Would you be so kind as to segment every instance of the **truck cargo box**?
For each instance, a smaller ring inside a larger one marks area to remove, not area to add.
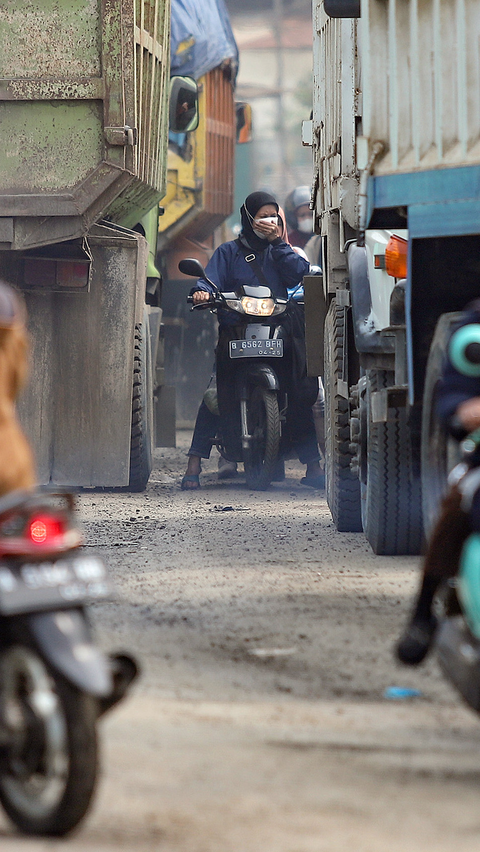
[[[376,0],[362,1],[362,14],[358,24],[362,59],[363,133],[371,145],[378,140],[384,143],[384,156],[378,158],[377,174],[431,169],[446,166],[459,166],[480,162],[480,104],[478,98],[480,15],[477,0],[424,0],[418,3],[402,0],[387,3]]]
[[[90,225],[105,215],[126,226],[134,225],[165,192],[167,78],[169,74],[169,0],[23,0],[4,0],[0,7],[0,174],[0,249],[27,249],[85,235]]]

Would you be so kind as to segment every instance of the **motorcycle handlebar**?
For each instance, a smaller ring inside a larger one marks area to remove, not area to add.
[[[213,307],[211,306],[217,304],[218,300],[215,295],[211,294],[209,299],[207,300],[196,303],[194,303],[193,298],[193,294],[187,295],[187,302],[192,304],[192,310],[197,309],[205,309]]]

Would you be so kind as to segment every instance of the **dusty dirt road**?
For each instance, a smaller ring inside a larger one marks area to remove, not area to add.
[[[20,838],[0,815],[0,852],[303,852],[475,852],[480,849],[480,720],[464,707],[442,679],[433,660],[414,673],[395,664],[390,650],[404,620],[416,578],[417,559],[373,557],[362,535],[336,533],[323,496],[299,484],[301,466],[287,462],[287,480],[265,493],[251,493],[242,482],[216,483],[216,458],[206,465],[202,491],[185,495],[178,489],[188,435],[180,433],[178,450],[157,451],[155,470],[145,495],[85,494],[79,499],[88,545],[105,556],[119,591],[119,601],[95,607],[93,615],[100,641],[105,647],[133,649],[144,671],[131,697],[101,724],[103,772],[94,806],[78,832],[67,840],[53,841]],[[421,698],[397,702],[382,697],[390,684],[420,688]]]

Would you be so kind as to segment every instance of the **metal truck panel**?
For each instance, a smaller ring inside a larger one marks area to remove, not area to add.
[[[480,65],[478,46],[480,39],[480,6],[475,0],[362,0],[361,17],[358,22],[362,69],[363,109],[363,136],[368,140],[370,154],[375,141],[381,142],[385,148],[375,164],[375,174],[389,174],[480,163],[480,100],[478,96]]]
[[[356,37],[357,24],[355,20],[331,19],[323,12],[323,3],[317,5],[314,18],[316,34],[314,41],[314,108],[316,187],[318,191],[317,210],[342,209],[342,216],[354,227],[356,214],[356,187],[357,181],[355,133],[356,129],[355,117],[358,113],[359,89]]]
[[[107,209],[108,216],[126,227],[131,227],[166,194],[166,170],[168,139],[168,87],[170,72],[169,34],[170,30],[170,0],[137,0],[134,34],[135,52],[129,56],[130,61],[134,59],[133,70],[136,85],[129,92],[129,108],[135,110],[134,126],[138,133],[138,144],[136,150],[135,172],[137,177]]]
[[[27,305],[31,343],[31,367],[28,385],[19,403],[20,420],[35,452],[39,482],[70,486],[123,486],[129,483],[129,471],[135,322],[142,318],[137,305],[144,302],[147,243],[141,236],[103,226],[95,226],[87,236],[93,259],[90,287],[77,293],[22,288]]]
[[[221,69],[217,68],[208,75],[205,88],[206,128],[206,142],[205,183],[204,187],[206,212],[222,221],[232,212],[234,183],[235,115],[232,84]]]
[[[92,223],[106,215],[127,226],[134,224],[165,194],[165,166],[167,82],[169,73],[169,0],[23,0],[6,0],[0,6],[0,169],[2,176],[0,191],[0,212],[9,221],[0,228],[0,248],[30,248],[84,235]]]

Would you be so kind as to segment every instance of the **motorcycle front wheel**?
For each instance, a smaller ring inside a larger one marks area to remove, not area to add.
[[[247,402],[247,419],[248,431],[251,439],[249,449],[244,454],[244,464],[247,486],[255,490],[265,490],[269,487],[275,472],[280,442],[280,417],[276,392],[257,386],[253,390]]]
[[[6,744],[0,752],[0,800],[7,815],[22,832],[35,835],[62,836],[74,828],[86,813],[94,790],[97,773],[96,719],[98,714],[95,700],[77,689],[48,667],[34,651],[23,645],[15,645],[2,652],[0,659],[0,709],[5,729]]]

